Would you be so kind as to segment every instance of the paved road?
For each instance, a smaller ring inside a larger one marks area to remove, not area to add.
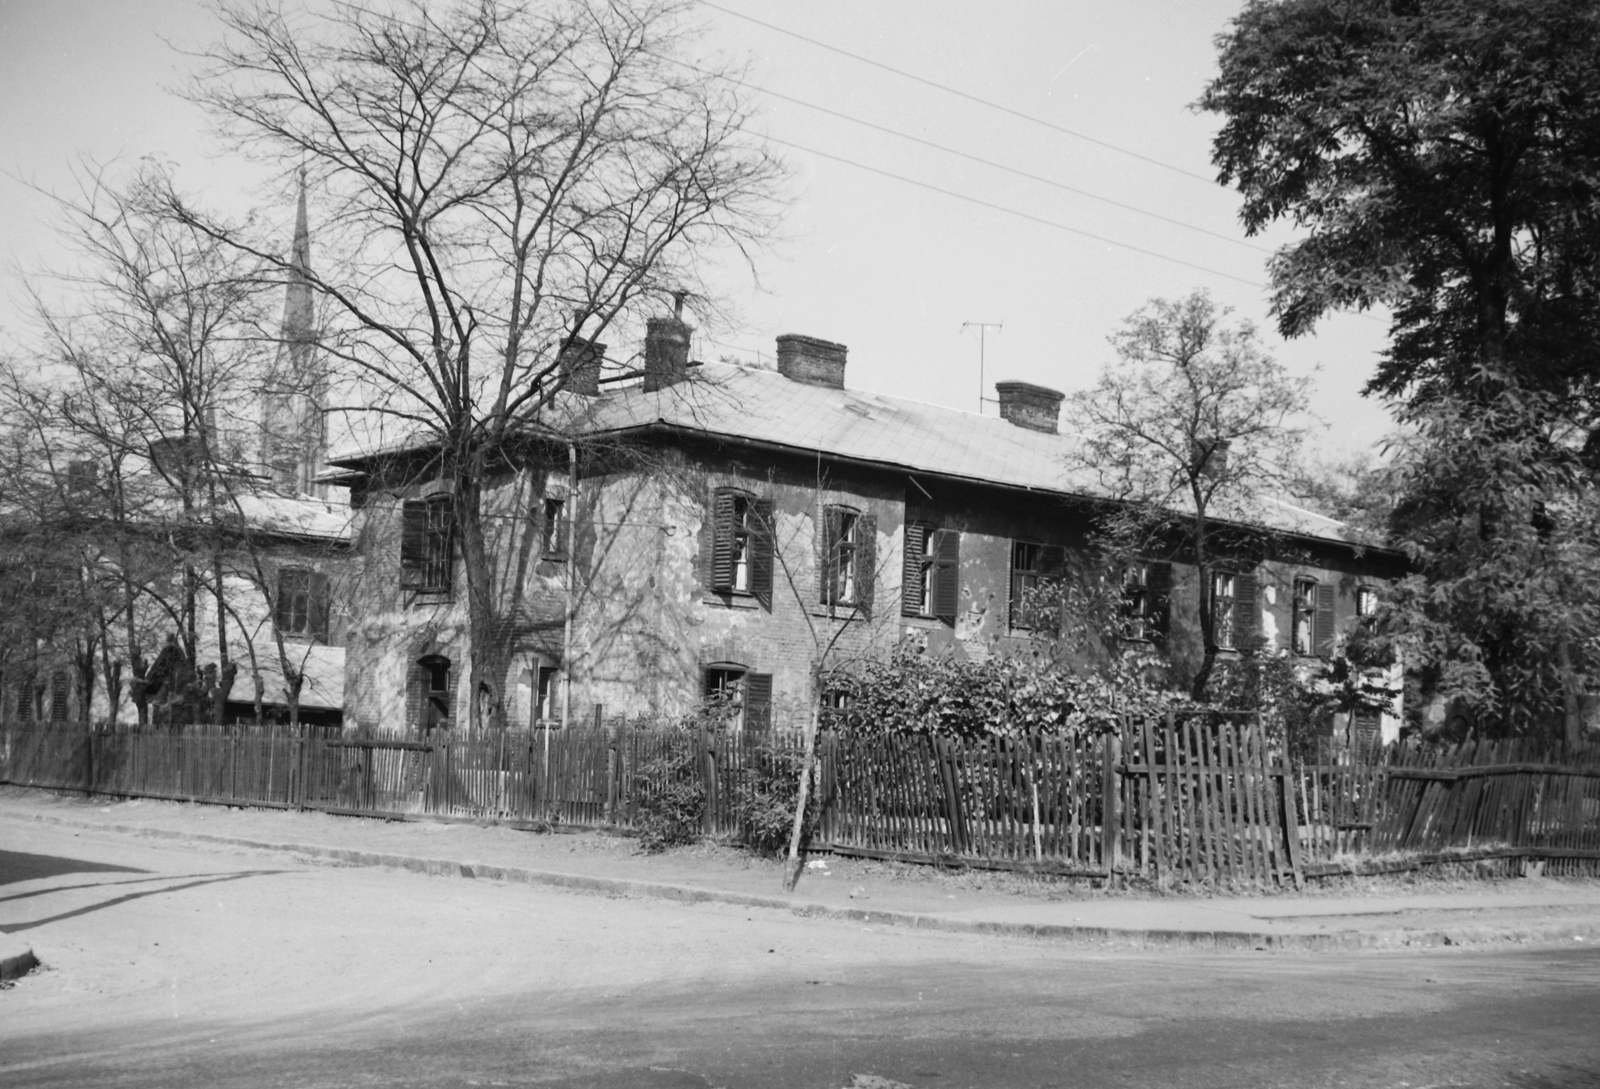
[[[1524,1089],[1600,1086],[1600,951],[1339,956],[1157,954],[869,927],[721,905],[686,906],[382,871],[308,866],[280,854],[191,850],[137,839],[0,823],[0,930],[28,940],[49,968],[0,993],[0,1086],[790,1086],[802,1087],[1108,1086],[1514,1086]]]

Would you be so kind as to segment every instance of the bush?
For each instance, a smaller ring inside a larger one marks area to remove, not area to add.
[[[749,793],[740,798],[735,810],[743,843],[760,854],[778,855],[787,849],[793,829],[794,811],[798,799],[799,779],[804,763],[803,752],[762,744],[754,750],[749,768]],[[815,830],[819,811],[817,795],[814,789],[808,799],[805,826],[802,831],[803,842],[810,839]]]
[[[694,842],[700,835],[705,810],[706,796],[693,744],[686,733],[682,738],[675,738],[663,754],[641,764],[635,775],[635,788],[639,797],[639,817],[640,845],[647,852],[655,853],[670,847]]]

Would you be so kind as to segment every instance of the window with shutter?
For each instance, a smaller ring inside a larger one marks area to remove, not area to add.
[[[747,730],[766,731],[772,728],[772,677],[771,673],[747,672],[744,678],[744,725]]]
[[[1217,572],[1212,575],[1211,601],[1212,607],[1213,641],[1217,646],[1229,648],[1235,646],[1236,630],[1235,620],[1237,576],[1231,573]]]
[[[1232,641],[1229,645],[1238,650],[1251,651],[1255,650],[1260,626],[1260,615],[1257,594],[1257,582],[1253,572],[1241,572],[1233,576],[1234,596]]]
[[[875,535],[871,518],[848,508],[828,506],[824,512],[822,549],[822,604],[858,608],[864,611],[870,606],[872,565],[871,552]]]
[[[907,522],[904,532],[902,578],[902,614],[908,616],[930,615],[932,608],[933,534],[937,531],[925,523]]]
[[[1295,654],[1305,656],[1314,655],[1316,644],[1315,630],[1319,584],[1313,579],[1299,578],[1294,581],[1292,607],[1291,648]]]
[[[709,537],[703,557],[708,569],[707,588],[719,593],[753,596],[766,609],[771,609],[774,570],[773,541],[773,506],[770,499],[758,498],[734,489],[717,489],[711,496]]]
[[[16,712],[18,721],[26,723],[33,721],[34,699],[34,684],[32,678],[25,678],[18,683]]]
[[[68,674],[64,671],[57,671],[52,674],[51,683],[51,698],[50,721],[54,723],[65,723],[69,718],[70,690],[70,682]]]
[[[565,500],[559,497],[547,497],[543,502],[541,532],[541,558],[553,560],[564,560],[567,552],[567,523],[565,515]]]

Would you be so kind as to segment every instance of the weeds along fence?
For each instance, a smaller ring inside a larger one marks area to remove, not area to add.
[[[1290,761],[1250,717],[1207,714],[1134,721],[1107,735],[953,738],[914,734],[826,734],[818,740],[818,786],[810,846],[851,855],[1107,878],[1136,875],[1164,882],[1271,885],[1343,873],[1415,867],[1433,861],[1540,859],[1555,874],[1600,871],[1600,753],[1570,754],[1525,742],[1350,749],[1324,744],[1304,760]],[[655,801],[688,781],[699,787],[703,834],[743,838],[751,812],[792,807],[802,739],[798,733],[747,735],[609,726],[560,731],[440,732],[424,737],[363,737],[278,726],[209,726],[85,729],[0,724],[0,782],[126,796],[313,809],[342,814],[638,829]]]

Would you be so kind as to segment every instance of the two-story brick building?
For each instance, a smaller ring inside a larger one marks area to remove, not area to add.
[[[1029,636],[1028,589],[1057,573],[1068,550],[1084,548],[1098,496],[1067,470],[1068,437],[1058,434],[1059,393],[1022,383],[998,383],[1000,416],[987,417],[846,387],[846,347],[803,336],[778,337],[777,370],[688,362],[689,329],[673,318],[650,322],[642,381],[613,384],[598,377],[604,346],[580,343],[571,351],[569,385],[553,422],[576,439],[572,446],[530,443],[527,459],[485,485],[509,666],[513,721],[587,721],[598,704],[609,716],[684,711],[706,693],[737,684],[748,723],[803,721],[811,695],[811,663],[825,646],[834,662],[887,653],[904,638],[975,657],[1000,651]],[[365,573],[348,632],[347,721],[396,731],[459,722],[466,711],[466,598],[449,534],[450,490],[426,478],[427,448],[401,445],[386,451],[331,457],[329,480],[351,488]],[[1330,519],[1281,503],[1269,506],[1281,556],[1215,577],[1219,642],[1311,656],[1330,654],[1337,633],[1402,566],[1400,556],[1350,545]],[[1201,650],[1194,568],[1155,561],[1135,569],[1127,591],[1135,633],[1156,637],[1178,661],[1198,660]]]

